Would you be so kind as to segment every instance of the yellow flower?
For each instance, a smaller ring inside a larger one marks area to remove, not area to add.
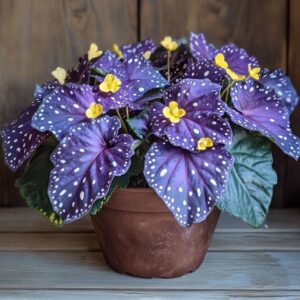
[[[120,87],[121,83],[121,82],[117,77],[112,74],[107,74],[104,79],[103,82],[99,85],[99,89],[103,92],[107,93],[110,92],[114,93],[118,91]]]
[[[225,59],[224,55],[222,53],[218,53],[215,57],[215,64],[219,67],[223,69],[227,69],[228,68],[228,64]]]
[[[218,53],[215,57],[215,65],[216,65],[221,68],[225,70],[228,75],[230,76],[230,78],[236,81],[244,80],[245,78],[245,76],[236,73],[230,69],[228,64],[226,60],[225,61],[225,57],[222,53]]]
[[[173,39],[169,36],[166,36],[160,43],[163,47],[169,51],[175,51],[178,47],[178,43],[176,41],[172,40]]]
[[[214,144],[211,138],[207,137],[202,137],[204,138],[200,138],[197,143],[197,150],[198,150],[202,151],[207,149],[208,148],[214,147],[213,146]]]
[[[249,77],[251,77],[255,79],[255,80],[259,80],[259,75],[260,77],[259,73],[261,69],[258,67],[254,67],[252,70],[251,65],[248,65],[248,69]]]
[[[123,57],[123,55],[118,45],[117,44],[113,44],[112,49],[112,51],[116,54],[119,59],[122,59]]]
[[[90,47],[88,51],[88,59],[89,61],[95,58],[100,56],[103,53],[100,49],[99,51],[97,44],[93,43],[92,44],[91,42]]]
[[[62,85],[66,82],[65,81],[67,74],[66,70],[60,67],[57,67],[56,69],[51,72],[52,76]]]
[[[173,123],[179,123],[181,118],[186,114],[184,109],[178,107],[178,103],[176,101],[172,101],[168,104],[170,105],[163,108],[163,115]]]
[[[151,51],[149,50],[147,51],[145,51],[143,55],[146,60],[148,60],[149,59],[151,55]]]
[[[240,75],[234,72],[231,69],[227,69],[225,70],[226,72],[230,77],[232,79],[235,81],[240,81],[245,79],[245,76],[244,75]]]
[[[85,113],[88,118],[93,119],[98,117],[102,114],[103,110],[103,106],[102,105],[95,102],[94,102],[92,103],[91,103],[89,107],[86,111]]]

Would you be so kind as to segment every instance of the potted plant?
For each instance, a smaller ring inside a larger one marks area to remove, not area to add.
[[[30,158],[23,176],[17,180],[16,185],[29,206],[40,211],[53,223],[59,225],[72,222],[90,214],[106,260],[114,270],[142,277],[175,277],[194,270],[201,264],[221,210],[240,218],[255,228],[260,226],[265,219],[272,197],[272,191],[277,179],[272,166],[271,143],[275,143],[283,152],[297,160],[299,156],[299,139],[291,132],[289,118],[298,101],[297,95],[290,81],[281,70],[261,69],[255,57],[251,56],[244,50],[232,44],[217,48],[207,42],[203,34],[191,33],[189,39],[174,40],[170,37],[165,37],[157,48],[151,39],[133,45],[113,46],[113,51],[102,51],[93,43],[86,54],[79,59],[78,65],[69,71],[59,67],[52,72],[55,79],[36,87],[32,104],[22,112],[20,117],[2,131],[4,157],[7,165],[14,171]]]

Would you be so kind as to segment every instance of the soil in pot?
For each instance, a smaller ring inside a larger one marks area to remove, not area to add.
[[[216,207],[204,222],[195,224],[188,228],[181,227],[176,221],[172,214],[163,202],[152,189],[142,188],[130,188],[125,190],[116,190],[106,205],[95,215],[91,215],[92,221],[98,241],[103,252],[105,259],[112,269],[121,273],[126,273],[137,277],[150,278],[156,277],[163,278],[169,278],[178,277],[195,270],[200,266],[203,261],[208,248],[209,242],[215,229],[220,213]]]

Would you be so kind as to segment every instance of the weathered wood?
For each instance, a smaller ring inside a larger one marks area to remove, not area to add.
[[[300,252],[275,252],[243,253],[239,252],[227,253],[209,252],[201,268],[195,272],[176,279],[168,280],[155,279],[149,280],[136,278],[115,273],[104,263],[102,255],[98,252],[17,252],[1,252],[0,259],[1,270],[6,270],[0,273],[0,289],[74,289],[111,289],[115,290],[124,289],[137,291],[146,289],[157,290],[233,290],[300,290]]]
[[[290,6],[289,11],[290,11],[289,24],[289,42],[288,65],[288,72],[293,83],[299,94],[300,94],[300,61],[299,57],[300,49],[300,20],[299,16],[300,6],[300,2],[296,0],[292,0],[288,2]],[[300,162],[296,163],[293,159],[289,158],[288,160],[286,180],[287,198],[285,202],[286,206],[300,206],[300,187],[299,182],[300,166]],[[294,132],[300,137],[300,107],[299,105],[292,115],[292,122],[291,122]]]
[[[0,252],[7,251],[100,251],[100,248],[93,233],[60,233],[55,232],[51,233],[0,233]],[[295,233],[285,232],[286,233],[256,232],[245,232],[215,233],[208,251],[220,252],[229,251],[243,251],[247,252],[252,251],[300,251],[300,231]]]
[[[238,45],[257,57],[262,65],[271,68],[280,67],[286,70],[287,36],[287,0],[226,0],[222,1],[202,0],[188,0],[184,1],[178,0],[141,0],[141,38],[152,37],[158,42],[166,35],[171,35],[175,37],[179,37],[187,34],[191,31],[200,32],[204,32],[209,40],[218,46],[225,43],[234,42]],[[275,162],[275,169],[277,170],[279,183],[274,190],[273,207],[283,207],[285,194],[285,179],[286,157],[274,146]]]
[[[226,300],[234,298],[234,299],[253,300],[274,299],[295,300],[299,300],[300,296],[300,291],[270,291],[250,290],[240,291],[236,290],[214,291],[160,291],[156,290],[152,291],[133,291],[121,290],[117,291],[99,290],[90,290],[86,291],[78,290],[74,291],[70,290],[6,290],[1,290],[0,295],[6,299],[20,299],[24,300],[41,299],[71,300],[76,299],[87,299],[91,300],[108,299],[119,300],[136,299],[142,299],[171,300],[176,299],[180,300],[184,299],[189,300],[197,300],[201,299],[212,300]]]
[[[137,1],[123,0],[93,0],[51,1],[29,0],[10,0],[8,1],[0,1],[0,18],[1,22],[0,31],[0,60],[1,64],[0,73],[0,128],[15,118],[21,110],[30,103],[35,83],[41,83],[51,78],[50,72],[58,65],[67,68],[77,63],[77,57],[85,53],[91,42],[97,42],[102,49],[110,48],[113,42],[123,43],[134,42],[137,38]],[[0,206],[12,206],[22,203],[18,193],[14,187],[14,181],[21,173],[13,174],[4,164],[0,152]]]
[[[86,217],[76,222],[60,227],[54,226],[39,213],[32,209],[21,207],[23,208],[0,208],[0,232],[32,232],[61,232],[59,233],[68,232],[92,232],[92,227],[89,216]],[[220,233],[247,232],[253,233],[264,232],[300,232],[300,209],[272,209],[269,213],[265,225],[258,229],[253,229],[239,219],[232,217],[225,213],[221,215],[216,231]]]

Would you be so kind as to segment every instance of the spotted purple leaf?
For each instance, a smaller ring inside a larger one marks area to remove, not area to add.
[[[58,85],[57,81],[52,81],[54,82],[47,82],[44,84],[40,85],[36,85],[34,92],[34,100],[38,102],[41,102],[45,96],[46,96],[52,92]]]
[[[194,153],[171,145],[164,142],[160,141],[153,144],[146,155],[144,174],[149,186],[154,189],[174,215],[179,224],[185,227],[204,220],[212,210],[215,203],[219,201],[223,194],[233,162],[231,156],[227,150],[220,146],[214,147],[209,150]]]
[[[154,134],[159,137],[167,136],[171,144],[181,147],[188,150],[195,150],[199,139],[205,137],[209,137],[217,144],[229,144],[231,141],[231,130],[228,122],[220,116],[224,113],[224,106],[220,99],[219,93],[222,86],[213,83],[207,79],[200,80],[196,79],[185,79],[179,83],[170,87],[165,93],[165,104],[157,102],[150,106],[151,123],[150,125]],[[176,101],[179,107],[185,110],[185,115],[180,119],[179,123],[173,123],[163,115],[163,108],[168,105],[172,101]]]
[[[55,168],[51,171],[48,192],[49,197],[55,211],[64,219],[64,223],[68,223],[80,218],[89,212],[93,204],[97,199],[105,197],[108,191],[114,177],[122,175],[126,173],[130,166],[131,156],[135,153],[131,148],[134,139],[128,134],[118,134],[120,127],[120,123],[117,117],[111,117],[105,116],[90,122],[81,124],[72,128],[70,132],[67,134],[53,153],[51,159]]]
[[[152,53],[155,49],[156,47],[154,41],[151,39],[148,39],[144,40],[135,44],[133,44],[123,45],[120,49],[124,58],[126,59],[131,56],[138,54],[143,55],[145,52],[149,51]]]
[[[273,89],[276,94],[284,104],[287,108],[290,114],[293,112],[299,101],[299,98],[296,91],[293,86],[290,80],[284,73],[282,70],[278,69],[271,71],[265,69],[261,72],[261,76],[259,81],[266,86],[267,86]]]
[[[253,80],[247,80],[246,82],[236,83],[232,88],[230,93],[234,108],[229,108],[228,106],[227,112],[233,122],[242,127],[252,131],[257,131],[274,141],[282,151],[297,160],[300,154],[299,139],[291,131],[288,111],[273,90]]]
[[[183,78],[204,79],[206,78],[210,80],[214,83],[220,84],[221,85],[225,77],[225,71],[222,69],[214,65],[212,62],[208,61],[198,61],[190,60],[188,63],[187,68],[182,77]]]
[[[31,127],[31,120],[33,115],[36,111],[39,105],[39,102],[33,102],[31,106],[22,111],[21,115],[7,127],[1,131],[1,136],[3,140],[4,159],[6,163],[13,171],[17,170],[30,155],[36,150],[38,146],[42,144],[46,138],[50,135],[48,132],[40,132],[35,129]]]
[[[197,34],[192,32],[190,35],[190,49],[192,54],[198,61],[207,60],[213,60],[215,54],[216,48],[212,45],[207,43],[206,39],[203,33],[201,33]]]
[[[121,82],[120,88],[114,93],[104,93],[98,90],[104,105],[110,109],[120,108],[128,105],[134,109],[135,109],[135,102],[139,100],[146,92],[150,90],[164,87],[168,82],[161,76],[159,72],[152,67],[149,61],[146,60],[143,56],[137,55],[131,57],[123,62],[118,60],[114,54],[108,51],[95,63],[95,67],[99,68],[107,73],[112,74],[118,78]],[[98,76],[96,77],[99,82],[104,81],[104,77]]]
[[[255,57],[249,55],[244,49],[240,48],[239,48],[234,44],[231,43],[222,47],[216,51],[216,54],[221,53],[225,56],[225,60],[228,64],[228,67],[234,72],[240,75],[243,75],[248,76],[248,67],[250,64],[251,68],[258,67],[258,63]]]
[[[89,85],[78,85],[69,83],[63,86],[59,86],[50,94],[45,97],[42,103],[33,117],[32,122],[32,126],[40,131],[50,131],[60,140],[71,127],[83,121],[89,120],[86,115],[86,111],[92,102],[100,102],[98,98]]]

